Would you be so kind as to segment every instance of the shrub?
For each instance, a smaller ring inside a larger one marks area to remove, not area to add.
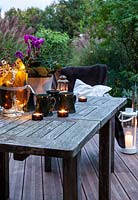
[[[70,51],[69,45],[70,41],[69,36],[65,33],[56,32],[49,29],[48,30],[42,27],[41,27],[39,31],[36,34],[36,36],[40,38],[44,38],[45,40],[41,54],[47,60],[48,64],[52,66],[53,65],[57,63],[57,64],[64,65],[67,63],[69,57]]]
[[[11,62],[15,61],[15,57],[14,55],[16,51],[20,48],[24,49],[26,48],[24,44],[23,43],[23,38],[24,34],[30,34],[34,32],[34,29],[30,28],[26,28],[26,26],[24,25],[20,25],[19,21],[17,17],[13,17],[10,19],[7,17],[6,17],[2,19],[1,17],[0,22],[0,42],[1,46],[0,51],[0,60],[4,58],[8,59]]]

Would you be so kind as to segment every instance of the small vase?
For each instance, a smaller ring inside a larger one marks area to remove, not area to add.
[[[28,85],[30,85],[34,91],[35,94],[45,94],[47,90],[51,90],[52,83],[53,77],[53,76],[49,77],[29,77],[28,80]]]

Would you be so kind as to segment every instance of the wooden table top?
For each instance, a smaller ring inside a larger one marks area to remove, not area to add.
[[[87,102],[76,102],[75,106],[76,110],[76,113],[71,114],[66,118],[59,118],[55,112],[52,117],[46,117],[41,121],[31,121],[31,113],[25,113],[23,116],[15,118],[9,118],[0,116],[0,151],[10,152],[17,153],[23,153],[38,155],[43,155],[59,157],[74,157],[89,140],[104,124],[114,116],[116,112],[122,108],[126,103],[126,98],[94,97],[90,97]]]

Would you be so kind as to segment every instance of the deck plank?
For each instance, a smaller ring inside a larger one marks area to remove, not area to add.
[[[43,187],[45,200],[59,200],[63,199],[62,183],[61,178],[59,171],[58,163],[57,162],[57,158],[52,158],[52,173],[50,172],[45,172],[44,169],[44,156],[43,158],[43,173],[42,171],[43,175]]]
[[[115,199],[115,200],[122,199],[126,199],[137,200],[138,198],[138,192],[137,187],[138,189],[138,183],[137,176],[136,176],[138,172],[137,164],[138,160],[136,159],[136,155],[130,155],[124,154],[119,151],[119,147],[116,142],[115,144],[115,172],[112,176],[112,179],[114,175],[115,177],[117,182],[114,186],[112,182],[112,198]],[[94,139],[97,144],[98,144],[97,141],[98,136],[95,136]],[[117,186],[121,188],[114,191],[115,186],[117,189]],[[118,195],[120,196],[116,199],[116,195],[117,197]],[[113,193],[115,197],[113,198]],[[92,141],[91,139],[90,143]],[[125,193],[125,197],[124,195]],[[119,193],[118,192],[119,190]]]
[[[87,199],[97,200],[98,198],[98,178],[95,172],[95,170],[91,164],[91,163],[85,151],[82,151],[82,168],[81,172],[82,176],[82,184],[84,188],[86,195]]]
[[[39,156],[31,156],[26,159],[25,175],[24,178],[23,198],[23,200],[43,200],[43,196],[42,181],[42,166],[41,157]]]
[[[23,185],[24,177],[24,167],[26,163],[26,161],[17,161],[13,160],[13,159],[12,155],[10,158],[9,167],[9,174],[10,190],[10,200],[20,200],[22,196]]]

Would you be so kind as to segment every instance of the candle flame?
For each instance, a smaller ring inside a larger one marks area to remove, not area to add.
[[[33,113],[33,115],[37,116],[41,116],[43,114],[41,113]]]
[[[67,113],[67,110],[63,109],[59,110],[60,113]]]

